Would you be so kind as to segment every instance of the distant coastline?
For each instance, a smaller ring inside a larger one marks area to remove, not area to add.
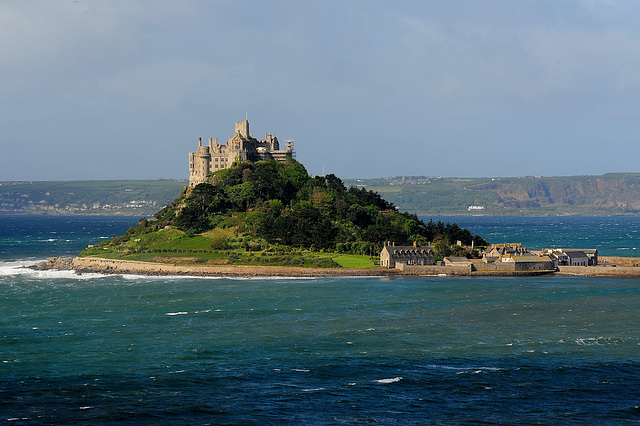
[[[609,173],[596,176],[571,176],[549,177],[535,176],[488,178],[471,178],[412,176],[391,177],[368,179],[344,179],[345,185],[374,190],[401,209],[422,216],[435,215],[490,216],[624,216],[640,214],[640,173]],[[153,180],[39,181],[0,181],[0,214],[90,214],[113,215],[150,215],[176,198],[188,183],[187,179],[159,179]]]

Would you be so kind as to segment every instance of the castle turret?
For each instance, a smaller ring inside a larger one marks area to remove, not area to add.
[[[202,146],[202,138],[199,138],[199,145],[198,150],[194,153],[190,153],[189,160],[190,158],[190,176],[189,181],[190,187],[205,182],[207,176],[210,172],[211,156],[209,146]]]
[[[245,138],[249,137],[249,123],[247,119],[246,120],[237,122],[235,124],[235,132],[239,134],[243,137]]]

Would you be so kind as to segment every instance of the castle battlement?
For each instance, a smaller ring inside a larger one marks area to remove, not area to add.
[[[219,170],[228,168],[233,162],[246,160],[255,161],[268,158],[272,158],[278,161],[285,162],[287,157],[294,157],[293,140],[285,140],[285,147],[281,151],[278,139],[274,135],[267,133],[264,139],[256,139],[250,134],[248,120],[235,122],[235,133],[223,144],[218,144],[217,138],[209,138],[209,144],[204,146],[200,137],[197,152],[189,152],[189,186],[193,187],[200,183],[206,182],[207,176]]]

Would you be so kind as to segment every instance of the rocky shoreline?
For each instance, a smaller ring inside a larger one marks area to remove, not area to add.
[[[125,260],[83,257],[68,258],[54,257],[31,267],[36,270],[72,270],[79,274],[85,273],[122,274],[156,276],[191,276],[214,277],[331,277],[354,276],[410,276],[423,275],[394,269],[378,268],[314,268],[278,266],[216,265],[191,265],[134,261]],[[561,266],[558,271],[546,273],[548,275],[610,277],[640,277],[640,259],[634,258],[604,258],[605,264],[596,266]],[[429,276],[455,275],[488,276],[496,275],[503,276],[510,274],[473,273],[459,272],[449,267],[440,267],[434,266],[429,268]],[[617,263],[610,263],[615,259]]]
[[[191,276],[214,277],[251,277],[255,276],[276,277],[307,277],[372,276],[390,276],[399,275],[399,271],[380,268],[312,268],[288,266],[260,266],[238,265],[190,265],[166,263],[147,262],[113,259],[77,257],[71,259],[54,257],[31,267],[37,270],[72,270],[79,274],[85,273],[122,274],[156,276]]]

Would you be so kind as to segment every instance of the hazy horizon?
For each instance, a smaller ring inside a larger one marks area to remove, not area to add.
[[[221,143],[233,135],[234,123],[248,116],[252,133],[259,138],[270,132],[281,140],[294,139],[297,157],[313,176],[331,172],[344,179],[420,176],[464,177],[573,176],[637,171],[640,144],[636,143],[640,72],[640,3],[613,0],[435,1],[244,1],[64,1],[7,2],[0,4],[0,101],[0,181],[86,180],[188,178],[188,152],[196,150],[199,138],[217,137]]]

